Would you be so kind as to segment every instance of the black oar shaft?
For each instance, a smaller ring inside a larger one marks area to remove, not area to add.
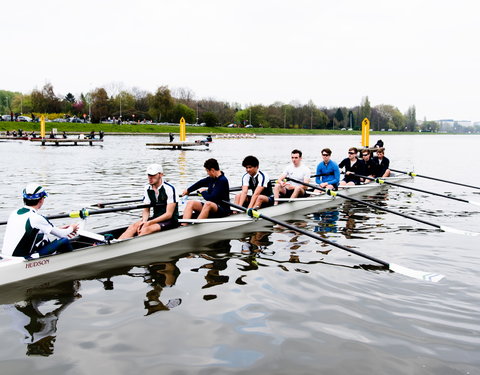
[[[69,213],[63,214],[59,214],[47,216],[44,218],[51,220],[51,219],[70,218],[76,218],[81,217],[86,217],[99,214],[103,214],[117,212],[146,208],[157,206],[165,206],[165,204],[149,205],[151,204],[144,204],[142,205],[137,205],[120,207],[112,208],[101,209],[93,211],[83,209],[78,211],[74,211]],[[4,222],[0,222],[0,225],[4,225],[8,223],[7,221],[2,221]]]
[[[385,179],[377,178],[372,178],[372,177],[355,174],[354,173],[355,176],[373,181],[381,180],[383,184],[384,183],[390,185],[399,187],[424,193],[437,196],[454,200],[467,203],[471,203],[469,201],[461,198],[455,197],[450,196],[434,192],[421,189],[409,186],[405,186],[400,184],[388,181],[383,180]]]
[[[94,205],[100,208],[102,208],[109,205],[113,205],[129,203],[140,202],[144,200],[142,199],[131,199],[129,200],[118,201],[106,202],[101,202]]]
[[[326,192],[330,191],[332,196],[333,195],[359,203],[373,208],[391,213],[409,219],[440,229],[441,227],[440,225],[429,222],[409,215],[404,214],[400,212],[392,210],[358,199],[336,192],[331,192],[331,190],[322,188],[311,184],[305,183],[296,179],[288,178],[290,180],[294,182],[302,184],[306,186]]]
[[[276,219],[264,215],[257,211],[256,211],[259,215],[258,217],[284,227],[305,235],[343,250],[365,258],[385,266],[389,268],[389,263],[369,255],[348,247],[339,244],[324,238],[316,234],[306,230]],[[224,201],[224,202],[235,208],[243,211],[247,211],[246,208],[230,202]]]
[[[470,185],[448,180],[432,177],[419,174],[412,172],[403,171],[391,168],[389,169],[392,171],[409,175],[413,177],[419,177],[437,181],[442,182],[453,184],[480,190],[480,187]]]

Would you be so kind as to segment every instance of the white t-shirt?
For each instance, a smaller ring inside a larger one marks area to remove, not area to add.
[[[287,165],[282,174],[286,176],[288,178],[292,178],[296,180],[303,181],[305,181],[305,179],[310,179],[311,173],[310,168],[301,164],[300,166],[296,167],[291,163]],[[293,186],[302,185],[302,184],[287,180],[287,183]]]
[[[167,204],[176,202],[175,191],[175,190],[174,186],[169,183],[165,181],[163,181],[163,182],[158,188],[157,193],[161,193],[160,192],[162,188],[163,187],[167,197]],[[152,203],[149,196],[148,192],[149,190],[153,190],[152,186],[147,184],[145,187],[144,192],[143,204],[150,204]],[[156,194],[156,198],[158,199],[158,194]]]

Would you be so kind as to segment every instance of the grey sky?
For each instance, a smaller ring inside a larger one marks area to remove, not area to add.
[[[480,121],[478,102],[480,55],[479,47],[480,25],[478,18],[480,4],[476,1],[412,1],[304,0],[286,1],[170,0],[87,0],[72,2],[61,0],[21,0],[2,4],[2,62],[0,72],[0,88],[27,93],[51,81],[57,94],[86,92],[100,86],[129,88],[133,86],[150,91],[167,84],[170,88],[187,87],[199,98],[207,97],[244,104],[270,104],[276,101],[306,103],[311,99],[318,106],[353,106],[359,104],[364,96],[368,96],[372,105],[393,104],[404,113],[410,105],[416,105],[418,119],[447,119]]]

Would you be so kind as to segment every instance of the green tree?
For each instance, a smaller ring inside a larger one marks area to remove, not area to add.
[[[179,123],[180,119],[183,117],[187,123],[195,123],[196,119],[196,115],[195,110],[194,110],[186,105],[181,103],[176,103],[172,111],[172,115],[170,119],[170,122],[177,123]]]
[[[212,127],[220,125],[217,117],[215,114],[215,113],[207,111],[203,113],[200,119],[200,121],[205,123],[206,125]]]
[[[117,118],[122,117],[122,119],[131,119],[133,114],[135,113],[135,105],[136,101],[134,95],[128,92],[123,90],[118,93],[115,97],[111,99],[112,112],[111,115]]]
[[[7,113],[9,114],[13,110],[12,106],[12,102],[15,96],[20,95],[22,94],[18,92],[7,91],[5,90],[0,90],[0,114]]]
[[[368,96],[367,96],[362,99],[362,103],[360,107],[360,118],[357,119],[358,122],[359,120],[359,129],[361,126],[361,124],[364,118],[369,118],[367,119],[371,120],[371,106],[369,101]]]
[[[104,88],[98,88],[90,93],[91,107],[91,119],[92,123],[99,123],[103,119],[107,118],[110,112],[110,103],[107,92]]]
[[[406,130],[412,132],[416,130],[417,126],[416,114],[416,110],[415,106],[410,106],[412,107],[409,107],[406,114],[405,115],[405,122]]]
[[[160,86],[154,95],[149,95],[148,101],[149,103],[149,110],[148,112],[151,118],[159,122],[162,121],[162,118],[168,118],[168,114],[173,108],[174,104],[174,100],[171,95],[170,91],[167,86]]]
[[[55,94],[51,83],[46,83],[41,91],[37,90],[33,90],[31,94],[32,107],[34,112],[47,113],[60,113],[62,110],[62,103],[58,97]]]
[[[337,124],[337,127],[343,127],[344,117],[343,113],[341,108],[338,108],[335,114],[334,118]]]

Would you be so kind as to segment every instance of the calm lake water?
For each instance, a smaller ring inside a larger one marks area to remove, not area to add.
[[[343,245],[350,246],[384,260],[417,269],[445,274],[446,278],[438,283],[423,282],[383,270],[367,260],[268,223],[200,239],[196,247],[186,247],[173,259],[162,255],[162,250],[103,265],[99,269],[68,270],[44,282],[28,283],[29,293],[0,288],[0,369],[2,374],[46,373],[57,374],[143,373],[148,374],[480,374],[480,245],[479,238],[440,232],[429,226],[347,202],[334,207],[314,209],[309,214],[292,216],[289,221]],[[304,163],[314,170],[323,147],[330,147],[337,162],[346,156],[348,147],[360,145],[360,136],[274,136],[239,140],[215,139],[209,151],[149,150],[144,143],[166,141],[166,137],[134,136],[107,137],[102,147],[44,147],[26,142],[1,142],[0,220],[6,220],[11,210],[21,205],[20,194],[25,184],[35,180],[46,187],[50,195],[42,211],[45,215],[82,208],[97,202],[140,197],[146,181],[145,168],[151,162],[162,162],[168,180],[181,189],[204,176],[202,161],[215,156],[233,186],[240,185],[243,157],[254,153],[271,178],[277,177],[289,161],[292,148],[304,151]],[[476,163],[480,136],[415,135],[395,136],[384,134],[383,138],[392,167],[480,186],[480,175]],[[394,187],[361,198],[438,224],[480,232],[480,207]],[[480,202],[479,190],[416,178],[413,186]],[[137,219],[130,214],[99,215],[88,219],[88,227],[94,230],[120,226]],[[0,239],[3,243],[4,227],[0,227]]]

